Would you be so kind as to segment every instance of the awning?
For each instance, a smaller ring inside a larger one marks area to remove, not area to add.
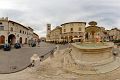
[[[73,38],[73,40],[77,40],[82,38]]]

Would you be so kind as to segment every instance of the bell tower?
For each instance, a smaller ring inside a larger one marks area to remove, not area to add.
[[[51,24],[47,24],[47,34],[49,34],[51,30]]]

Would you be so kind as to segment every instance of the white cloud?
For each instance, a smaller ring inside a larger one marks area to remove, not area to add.
[[[120,8],[120,1],[118,0],[1,0],[0,3],[0,9],[1,11],[0,16],[2,17],[7,16],[11,19],[26,25],[32,26],[35,30],[36,34],[37,33],[41,36],[45,36],[46,32],[46,24],[49,23],[53,24],[55,26],[59,25],[65,22],[74,21],[84,21],[88,22],[92,20],[98,21],[100,26],[104,26],[107,28],[112,28],[112,26],[115,26],[119,28],[120,18],[119,20],[120,14],[119,10]]]

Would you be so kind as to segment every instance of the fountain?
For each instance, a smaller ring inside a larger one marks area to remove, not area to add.
[[[78,43],[79,42],[75,43],[72,43],[71,46],[71,52],[65,56],[64,55],[63,67],[65,70],[77,73],[84,74],[92,74],[105,73],[113,70],[119,67],[120,65],[118,65],[119,63],[119,59],[114,57],[112,53],[112,49],[114,45],[113,43],[109,42],[104,42],[100,40],[101,39],[97,37],[96,39],[95,35],[96,33],[101,31],[100,27],[95,26],[98,24],[94,21],[93,21],[88,24],[91,26],[86,27],[86,32],[90,33],[92,35],[91,39],[88,40],[84,42]]]
[[[85,80],[114,80],[119,78],[120,66],[120,58],[116,56],[113,56],[112,51],[112,47],[113,49],[114,44],[110,42],[104,42],[100,40],[100,38],[95,36],[97,32],[101,31],[101,29],[95,25],[97,25],[97,23],[93,21],[88,24],[91,26],[86,27],[86,32],[90,33],[91,34],[90,38],[86,39],[88,40],[82,40],[83,42],[72,43],[70,47],[66,49],[60,50],[59,51],[59,46],[57,46],[57,49],[54,54],[53,53],[51,58],[51,56],[46,59],[47,60],[42,61],[40,67],[37,71],[37,75],[38,73],[40,76],[39,80],[54,80],[52,79],[59,80],[80,80],[78,79]],[[101,74],[104,73],[106,74]],[[35,73],[36,75],[36,72]]]

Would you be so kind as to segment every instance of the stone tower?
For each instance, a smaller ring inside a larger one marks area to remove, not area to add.
[[[47,24],[47,34],[49,34],[51,30],[51,24]]]

